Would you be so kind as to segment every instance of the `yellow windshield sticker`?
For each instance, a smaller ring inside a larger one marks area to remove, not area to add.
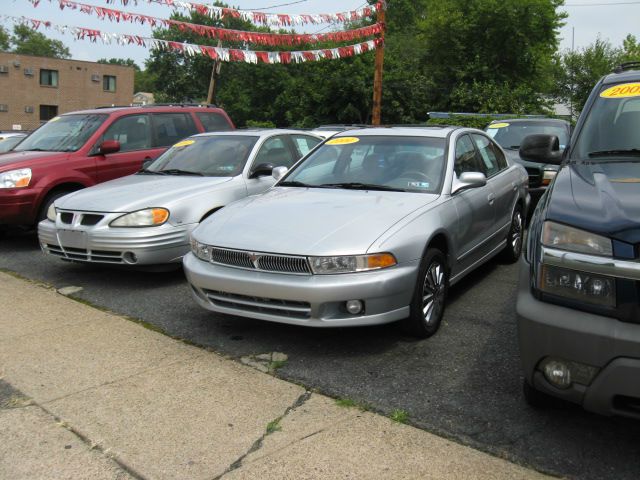
[[[610,182],[615,183],[640,183],[640,178],[620,178],[616,179],[611,179]]]
[[[600,97],[607,98],[622,98],[640,96],[640,83],[627,83],[614,86],[607,89],[600,94]]]
[[[495,128],[504,128],[509,126],[511,124],[507,123],[496,123],[494,124],[490,124],[488,128],[492,129]]]
[[[356,137],[343,137],[339,138],[335,138],[330,140],[326,142],[326,145],[343,145],[356,143],[360,141],[360,139]]]
[[[173,148],[183,147],[194,144],[195,142],[195,140],[183,140],[173,145]]]
[[[60,120],[60,118],[61,117],[57,116],[52,118],[48,121],[50,122],[54,122]]]

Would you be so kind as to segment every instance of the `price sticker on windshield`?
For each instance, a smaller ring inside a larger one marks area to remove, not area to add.
[[[631,97],[640,96],[640,83],[628,83],[624,84],[618,85],[609,88],[600,93],[600,97],[607,98],[624,98]]]
[[[488,128],[492,129],[497,128],[504,128],[509,126],[511,124],[507,123],[503,122],[504,123],[500,123],[490,124]]]
[[[196,142],[193,140],[183,140],[173,145],[173,148],[184,147],[194,144]]]
[[[344,145],[356,143],[360,141],[360,139],[356,137],[343,137],[339,138],[335,138],[330,140],[326,142],[326,145]]]

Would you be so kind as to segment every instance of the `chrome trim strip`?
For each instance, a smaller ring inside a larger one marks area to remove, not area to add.
[[[616,259],[608,257],[604,257],[555,249],[542,246],[542,263],[550,265],[589,273],[617,278],[623,278],[631,280],[640,281],[640,262]]]
[[[312,309],[309,307],[297,307],[289,305],[285,303],[277,303],[270,299],[265,299],[262,301],[251,301],[235,297],[231,297],[217,294],[207,291],[205,293],[210,300],[222,302],[228,304],[236,304],[239,306],[243,306],[258,307],[273,310],[278,310],[309,314]]]

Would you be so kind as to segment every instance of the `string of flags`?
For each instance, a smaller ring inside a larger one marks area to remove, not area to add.
[[[369,26],[355,29],[313,34],[280,34],[234,30],[196,24],[170,19],[164,19],[142,14],[122,11],[114,9],[96,6],[70,0],[48,0],[52,3],[58,3],[61,10],[68,8],[89,15],[94,15],[103,20],[144,24],[154,27],[175,27],[184,32],[188,31],[200,36],[228,41],[241,42],[272,46],[311,44],[322,42],[350,42],[380,34],[384,27],[379,23]],[[36,8],[41,0],[30,0]],[[176,4],[189,2],[172,2]]]
[[[351,11],[338,13],[304,14],[290,14],[268,13],[257,11],[252,11],[221,7],[180,0],[105,0],[107,4],[121,3],[125,7],[129,4],[139,5],[137,3],[158,4],[167,6],[175,10],[183,10],[190,13],[195,12],[216,19],[227,17],[238,18],[259,25],[287,27],[297,25],[353,22],[374,16],[377,12],[386,9],[386,0],[380,0],[374,5]],[[42,0],[29,0],[36,7]]]
[[[275,52],[225,48],[171,41],[129,34],[110,33],[95,29],[74,26],[60,25],[47,21],[25,17],[16,17],[8,15],[0,15],[1,19],[23,25],[36,30],[42,27],[54,29],[62,34],[70,33],[79,40],[98,41],[107,44],[133,45],[142,46],[155,50],[173,51],[188,56],[200,55],[225,62],[235,62],[276,64],[302,63],[330,59],[337,59],[351,57],[372,51],[383,46],[383,40],[378,38],[361,43],[336,48],[300,51],[285,51]]]

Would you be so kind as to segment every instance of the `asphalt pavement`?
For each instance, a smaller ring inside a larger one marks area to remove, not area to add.
[[[402,412],[410,425],[546,473],[572,478],[597,479],[603,478],[636,479],[640,477],[640,423],[623,419],[599,417],[572,406],[550,410],[535,410],[526,405],[521,394],[521,379],[514,314],[517,267],[491,262],[451,289],[449,302],[441,330],[431,339],[419,341],[403,336],[395,325],[368,328],[317,330],[212,314],[201,309],[193,302],[181,270],[161,274],[66,263],[40,254],[34,233],[14,233],[0,241],[0,269],[61,288],[78,287],[74,297],[144,323],[175,338],[183,339],[237,361],[273,352],[282,352],[288,356],[286,362],[279,362],[275,375],[314,391],[355,404],[385,415]]]

